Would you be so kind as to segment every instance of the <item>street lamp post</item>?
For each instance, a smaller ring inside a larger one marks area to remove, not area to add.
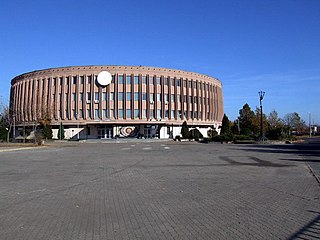
[[[265,136],[264,138],[263,123],[263,116],[262,101],[264,97],[265,93],[266,92],[261,91],[259,92],[260,106],[260,113],[261,115],[260,118],[261,116],[260,121],[260,141],[264,141],[264,140]]]

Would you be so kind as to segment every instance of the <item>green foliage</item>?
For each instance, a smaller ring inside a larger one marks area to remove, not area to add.
[[[207,134],[209,138],[211,138],[218,135],[218,133],[215,129],[211,129],[207,131]]]
[[[203,138],[203,136],[199,130],[195,128],[196,129],[192,129],[190,130],[188,135],[189,139],[193,139],[200,140],[198,139]]]
[[[240,127],[240,131],[241,135],[257,135],[259,132],[259,124],[257,124],[257,119],[255,113],[251,110],[250,106],[246,103],[243,107],[239,112],[239,119],[238,117]]]
[[[184,121],[182,125],[181,132],[182,137],[183,139],[187,139],[189,136],[189,128],[186,121]]]
[[[64,135],[65,130],[64,132],[64,126],[63,126],[61,121],[58,132],[58,139],[59,139],[61,140],[65,138],[65,133]]]
[[[52,126],[50,125],[47,125],[43,126],[43,127],[41,131],[43,138],[48,139],[52,139],[53,135],[52,130]]]
[[[225,113],[222,120],[221,133],[222,134],[230,134],[231,132],[231,124],[227,116],[226,115]]]

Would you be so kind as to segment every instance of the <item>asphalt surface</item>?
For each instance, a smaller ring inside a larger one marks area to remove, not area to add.
[[[19,150],[15,148],[0,149],[0,239],[10,240],[65,239],[245,239],[320,239],[320,186],[313,174],[318,170],[318,149],[313,142],[302,145],[242,145],[163,142],[97,142],[90,143],[63,143],[42,147]],[[310,173],[310,167],[316,169]]]

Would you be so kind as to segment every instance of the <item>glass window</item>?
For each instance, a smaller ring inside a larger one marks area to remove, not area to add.
[[[131,101],[131,92],[126,92],[126,101]]]
[[[115,97],[114,99],[114,93],[112,91],[110,94],[110,100],[114,101]]]
[[[78,118],[83,118],[83,109],[80,109],[79,112]]]
[[[139,92],[134,92],[134,101],[139,101]]]
[[[87,77],[88,83],[89,84],[91,84],[91,81],[92,77],[90,76]]]
[[[66,77],[66,84],[69,85],[69,77]]]
[[[139,76],[134,76],[134,84],[138,85],[139,83]]]
[[[65,100],[68,100],[68,93],[65,93]]]
[[[95,98],[94,99],[95,101],[99,101],[99,92],[95,92],[94,96]]]
[[[148,110],[144,109],[142,111],[142,118],[146,118],[147,114],[146,116],[147,111]]]
[[[187,81],[185,80],[183,80],[183,87],[186,87],[187,83]]]
[[[123,115],[124,112],[123,109],[119,109],[119,116],[118,114],[119,118],[123,118],[124,113]]]
[[[87,109],[87,118],[91,118],[91,109],[89,109],[91,108]]]
[[[103,92],[103,101],[107,101],[107,93],[105,92]]]
[[[181,95],[179,94],[178,93],[177,98],[178,102],[181,102]]]
[[[154,110],[152,109],[150,109],[150,119],[154,118]]]
[[[180,87],[181,85],[181,80],[179,79],[177,79],[177,86]]]
[[[64,78],[60,77],[60,85],[63,85],[63,79]]]
[[[160,103],[161,99],[161,93],[158,93],[157,96],[157,101],[159,101]]]
[[[118,75],[118,84],[123,84],[124,83],[124,79],[123,75]]]
[[[69,114],[67,110],[65,112],[65,117],[68,118],[69,118]]]
[[[174,110],[171,110],[171,118],[174,118],[175,117],[174,113],[175,114]]]
[[[126,112],[126,118],[131,118],[131,109],[127,109]]]
[[[146,84],[146,76],[142,76],[142,84]]]
[[[171,94],[171,102],[175,102],[175,95],[173,94]]]
[[[107,109],[103,109],[103,118],[107,118]]]
[[[76,84],[77,82],[77,76],[73,76],[73,84]]]
[[[166,94],[164,96],[166,104],[168,101],[168,94]]]
[[[145,101],[146,101],[147,97],[147,94],[146,93],[142,93],[142,100]]]
[[[126,84],[131,84],[131,77],[132,76],[128,75],[126,77]]]
[[[164,78],[164,84],[167,85],[168,85],[169,79],[170,78]]]
[[[76,109],[72,109],[74,119],[75,118],[77,118],[77,116]]]
[[[134,112],[134,118],[139,118],[140,113],[139,110],[140,109],[135,109]]]
[[[168,118],[169,114],[169,110],[165,110],[165,118]]]
[[[123,101],[124,95],[123,97],[123,92],[119,92],[118,96],[118,100],[121,101]]]
[[[151,76],[149,76],[149,84],[152,85],[154,84],[153,79],[153,77]]]
[[[98,119],[100,118],[99,113],[99,109],[95,109],[95,118]]]
[[[74,101],[76,101],[76,93],[72,93],[73,102]]]
[[[154,100],[154,93],[150,93],[149,97],[150,95],[150,102],[153,102]]]
[[[160,119],[162,114],[162,113],[161,109],[158,109],[157,112],[157,119]]]
[[[80,83],[83,84],[84,84],[84,76],[80,76]]]
[[[161,85],[161,78],[159,77],[156,78],[157,84],[157,85]]]
[[[83,101],[83,93],[81,91],[80,96],[80,101]]]

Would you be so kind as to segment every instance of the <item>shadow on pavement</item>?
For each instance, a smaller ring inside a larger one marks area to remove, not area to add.
[[[288,240],[301,239],[320,239],[320,213],[318,213],[318,215],[312,220],[303,227],[300,229],[298,231],[288,238]]]

